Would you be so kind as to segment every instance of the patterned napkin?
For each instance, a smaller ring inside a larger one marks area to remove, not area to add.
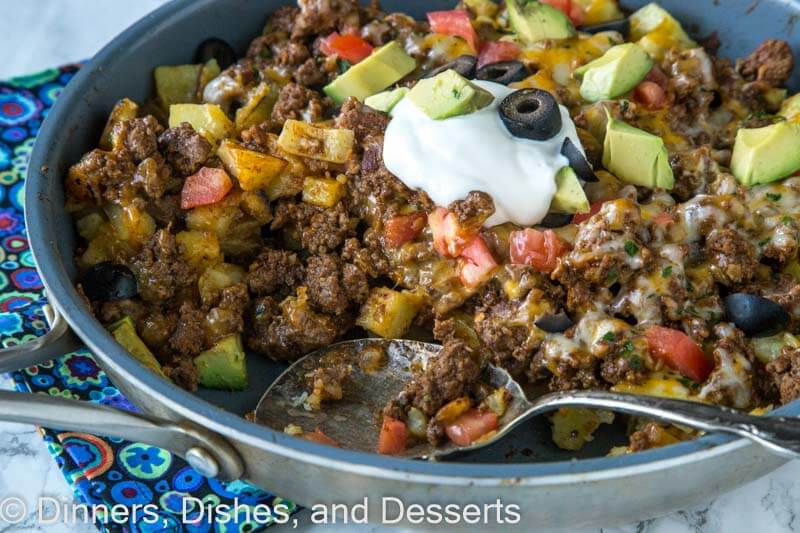
[[[100,515],[96,524],[102,531],[162,531],[195,533],[259,531],[270,525],[261,512],[252,512],[255,506],[272,508],[281,503],[293,512],[297,510],[294,504],[240,481],[226,483],[202,477],[182,460],[169,452],[145,444],[70,432],[60,433],[43,427],[40,431],[50,452],[73,490],[78,501],[102,509],[121,504],[133,510],[149,504],[147,515],[135,511],[124,524],[114,523]],[[23,216],[24,179],[35,138],[42,122],[63,88],[80,67],[72,65],[0,82],[0,343],[5,347],[30,340],[43,334],[47,328],[42,309],[46,299],[28,244]],[[131,410],[136,409],[111,382],[87,350],[80,350],[45,364],[14,373],[13,380],[18,391],[60,396]],[[227,506],[238,511],[230,521],[210,523],[208,510],[201,518],[199,500],[205,509]]]

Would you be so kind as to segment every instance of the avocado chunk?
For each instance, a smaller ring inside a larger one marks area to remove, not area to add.
[[[590,210],[590,204],[581,184],[574,170],[568,166],[564,166],[556,175],[556,183],[557,189],[552,201],[550,209],[552,212],[569,214],[580,213],[588,213]]]
[[[408,94],[408,98],[421,110],[434,120],[439,120],[472,113],[486,107],[493,102],[494,96],[488,91],[471,82],[452,69],[441,73],[431,78],[420,80]]]
[[[604,141],[603,162],[604,167],[622,181],[636,185],[654,188],[672,189],[674,185],[674,177],[669,162],[669,154],[661,138],[617,120],[609,117]]]
[[[408,94],[409,90],[407,87],[399,87],[393,90],[381,92],[381,93],[366,98],[364,103],[368,106],[378,111],[380,111],[389,114],[395,106]]]
[[[339,76],[324,88],[324,92],[334,100],[337,104],[341,104],[346,98],[352,96],[363,102],[367,97],[377,94],[400,80],[416,68],[416,61],[406,53],[397,42],[393,41],[374,51],[369,57],[368,57]]]
[[[546,39],[566,39],[575,35],[576,31],[569,18],[561,11],[549,5],[533,0],[507,0],[509,23],[512,29],[523,42],[530,44]]]
[[[772,182],[786,177],[792,174],[800,168],[800,124],[789,121],[782,121],[765,127],[752,129],[739,129],[735,140],[731,163],[731,172],[743,185],[750,186]]]
[[[671,14],[654,2],[646,5],[635,12],[630,17],[630,40],[635,42],[649,54],[653,57],[660,60],[669,48],[679,48],[684,49],[697,47],[697,43],[690,38],[681,25]]]
[[[652,68],[653,62],[649,55],[633,42],[620,45],[613,46],[604,55],[576,70],[576,74],[583,77],[579,93],[586,101],[593,102],[615,98],[632,90],[645,78]]]
[[[136,359],[142,364],[164,378],[168,379],[163,370],[159,362],[138,335],[135,328],[133,320],[128,316],[125,317],[112,324],[107,328],[117,342],[121,345]]]
[[[246,364],[246,357],[239,334],[235,334],[224,338],[208,350],[199,355],[193,360],[198,370],[200,384],[207,388],[227,390],[243,390],[247,388],[248,382]]]

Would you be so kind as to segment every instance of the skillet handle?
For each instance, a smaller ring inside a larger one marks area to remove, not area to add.
[[[198,472],[205,477],[213,477],[225,481],[240,479],[244,474],[244,464],[239,454],[228,441],[221,436],[188,421],[172,422],[144,415],[80,401],[37,394],[0,391],[0,420],[4,421],[37,425],[71,431],[116,437],[136,442],[144,442],[170,451],[182,457]],[[74,350],[82,346],[62,317],[47,304],[45,313],[51,328],[48,333],[31,342],[0,350],[0,372],[4,373],[39,364]]]

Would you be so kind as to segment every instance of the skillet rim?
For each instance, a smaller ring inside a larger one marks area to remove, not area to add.
[[[484,464],[476,463],[441,463],[405,460],[376,454],[339,449],[292,437],[281,432],[257,425],[222,409],[160,378],[127,353],[86,309],[64,267],[64,260],[58,251],[51,212],[53,207],[47,190],[50,176],[42,168],[58,169],[60,165],[50,155],[50,148],[67,129],[61,125],[70,123],[70,108],[92,92],[93,81],[110,71],[117,51],[145,39],[160,25],[169,25],[172,20],[220,0],[174,0],[147,15],[116,37],[79,71],[64,90],[42,125],[32,153],[26,183],[25,218],[30,246],[50,301],[55,305],[88,348],[119,376],[161,402],[166,409],[223,435],[235,445],[239,442],[280,456],[346,472],[410,482],[486,486],[509,485],[548,485],[582,483],[664,470],[677,465],[707,460],[716,455],[730,453],[752,444],[743,439],[721,435],[712,435],[670,446],[621,456],[541,463]],[[800,414],[800,399],[774,411],[769,415],[795,416]]]

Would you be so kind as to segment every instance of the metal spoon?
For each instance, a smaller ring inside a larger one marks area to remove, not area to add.
[[[436,357],[441,349],[440,345],[406,340],[363,339],[339,343],[309,354],[293,364],[264,393],[255,411],[255,421],[281,431],[290,424],[298,425],[307,433],[319,429],[342,447],[362,451],[376,451],[382,408],[401,391],[404,385],[413,377],[412,368],[425,366],[429,358]],[[718,431],[750,439],[778,455],[794,459],[800,457],[800,419],[769,416],[753,416],[728,408],[696,402],[647,396],[596,391],[563,392],[547,394],[530,401],[518,383],[504,370],[490,365],[486,370],[485,380],[494,387],[508,390],[512,399],[506,412],[499,420],[499,428],[495,433],[465,448],[449,443],[437,448],[426,442],[416,442],[406,450],[404,456],[437,460],[457,452],[485,447],[504,437],[516,427],[530,418],[563,407],[587,407],[621,412],[678,424],[707,432]],[[306,404],[309,388],[308,374],[322,365],[350,364],[351,368],[342,399],[323,403],[320,410],[310,410]],[[384,357],[384,364],[377,369],[363,369],[365,360],[374,362],[376,353]]]

